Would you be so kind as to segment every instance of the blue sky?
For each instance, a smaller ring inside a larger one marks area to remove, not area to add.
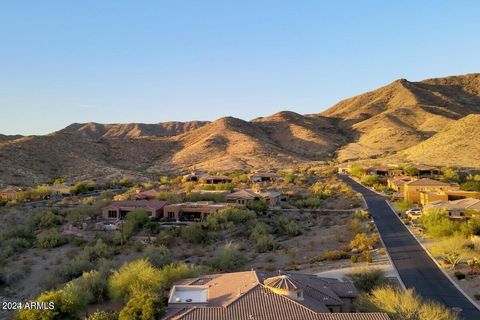
[[[342,99],[376,88],[399,78],[414,80],[480,71],[480,1],[265,1],[228,1],[189,0],[179,1],[56,1],[16,0],[0,2],[0,134],[43,134],[60,129],[71,123],[92,121],[105,123],[134,122],[153,123],[172,120],[212,120],[229,114],[247,120],[285,110],[316,114]]]

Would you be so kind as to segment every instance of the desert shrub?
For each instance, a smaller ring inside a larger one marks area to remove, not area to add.
[[[180,194],[172,192],[159,192],[156,196],[155,198],[158,200],[165,201],[167,201],[171,203],[179,203],[183,201],[183,197]]]
[[[118,319],[117,314],[113,313],[109,313],[104,311],[96,311],[85,318],[85,320],[116,320]]]
[[[84,248],[83,255],[90,261],[95,261],[101,258],[107,258],[111,256],[112,256],[113,252],[111,246],[108,245],[105,241],[101,239],[97,239],[97,240],[93,246],[88,246]]]
[[[434,255],[441,258],[442,260],[453,268],[462,260],[468,258],[470,254],[469,250],[466,248],[468,244],[468,240],[458,236],[448,238],[436,243],[431,246],[430,250],[432,253]]]
[[[376,175],[363,175],[361,179],[361,183],[367,186],[371,186],[375,185],[379,183],[379,177]]]
[[[144,292],[141,290],[136,289],[128,301],[119,314],[119,320],[153,320],[158,319],[163,310],[163,306],[161,300],[159,296],[151,292]]]
[[[285,216],[280,216],[277,220],[275,224],[276,233],[280,234],[281,235],[285,235],[291,237],[301,234],[301,229],[299,225],[292,219],[290,219]]]
[[[355,235],[355,236],[351,241],[349,245],[352,250],[356,249],[357,250],[361,252],[368,250],[372,250],[375,245],[378,241],[378,238],[374,237],[375,236],[369,237],[364,233],[359,233]]]
[[[230,228],[236,225],[241,223],[245,223],[246,221],[254,219],[256,216],[255,212],[247,209],[234,207],[227,207],[215,213],[209,214],[205,220],[204,225],[210,230],[216,231]]]
[[[319,181],[317,181],[309,189],[311,193],[321,198],[321,199],[325,199],[330,197],[334,195],[335,191],[331,184],[327,183],[323,183]]]
[[[44,229],[52,228],[61,224],[61,218],[53,212],[49,210],[44,214],[42,215],[38,223],[38,227]]]
[[[470,191],[480,191],[480,180],[468,180],[460,185],[461,190]]]
[[[463,273],[459,271],[456,271],[454,274],[457,279],[460,280],[467,278],[465,277],[467,276]]]
[[[364,174],[365,176],[365,171],[363,167],[356,165],[354,165],[349,168],[349,173],[354,176],[358,178],[361,178]]]
[[[138,209],[127,213],[126,217],[126,221],[123,227],[123,231],[126,238],[130,238],[133,234],[139,230],[149,221],[149,217],[147,212],[142,209]]]
[[[253,227],[251,232],[250,235],[250,239],[254,240],[258,238],[259,236],[264,235],[270,234],[271,230],[271,228],[267,225],[263,223],[258,223]]]
[[[429,320],[433,319],[438,320],[459,320],[459,316],[454,311],[439,304],[425,301],[410,289],[403,291],[389,287],[374,288],[370,294],[365,293],[361,295],[356,304],[357,308],[360,312],[385,312],[393,320]]]
[[[170,254],[170,250],[165,246],[161,245],[158,246],[150,245],[145,249],[145,253],[144,255],[152,264],[154,266],[158,268],[163,266],[171,262],[172,262],[172,258]]]
[[[212,268],[223,272],[227,272],[236,270],[243,266],[247,261],[247,259],[244,253],[240,251],[239,246],[231,242],[226,244],[222,251],[215,257],[212,259],[211,264]]]
[[[265,234],[263,235],[259,235],[259,236],[255,238],[255,247],[257,252],[261,253],[274,250],[278,247],[278,245],[273,236],[269,234]]]
[[[330,261],[344,259],[349,257],[349,254],[342,250],[328,250],[324,252],[323,257],[325,260],[329,260]]]
[[[347,229],[353,234],[357,234],[365,231],[365,228],[361,219],[357,217],[352,218],[354,219],[349,220],[349,221],[347,224]]]
[[[102,303],[107,297],[108,289],[106,277],[105,275],[98,271],[95,270],[93,271],[83,273],[81,277],[72,282],[79,287],[81,291],[88,292],[88,294],[92,297],[89,302],[92,303]]]
[[[190,278],[196,275],[198,272],[197,268],[193,265],[188,265],[184,263],[172,263],[164,266],[160,271],[161,276],[159,280],[163,289],[170,288],[174,282],[180,279],[186,278]]]
[[[52,248],[57,247],[63,245],[66,241],[64,237],[59,233],[57,229],[53,228],[51,228],[44,231],[37,236],[37,245],[42,248]]]
[[[233,184],[229,183],[220,183],[218,184],[213,184],[215,185],[209,184],[202,185],[199,187],[201,190],[214,191],[229,191],[233,190],[234,187]]]
[[[45,303],[48,306],[52,306],[51,308],[41,309],[21,309],[16,318],[18,320],[35,320],[39,319],[46,320],[75,320],[79,318],[80,311],[84,309],[88,303],[92,300],[92,296],[87,292],[83,291],[80,287],[72,283],[68,283],[64,288],[57,290],[44,292],[34,300]]]
[[[260,213],[264,213],[267,211],[268,207],[267,203],[265,201],[261,200],[255,200],[246,207],[251,210],[252,210],[258,214]]]
[[[358,255],[351,255],[350,259],[352,263],[356,263],[358,260]]]
[[[162,289],[162,283],[158,280],[161,278],[161,274],[159,270],[153,267],[151,263],[146,259],[140,259],[123,265],[120,269],[114,272],[108,280],[109,292],[112,298],[117,301],[125,301],[129,299],[135,289],[139,289],[145,291],[156,291]]]
[[[460,229],[460,224],[450,221],[447,217],[446,211],[443,209],[430,208],[423,213],[419,219],[420,224],[422,225],[426,233],[433,238],[447,237],[451,236]]]
[[[224,202],[225,200],[225,196],[221,194],[209,193],[205,193],[193,192],[187,194],[185,200],[189,202],[208,201],[220,202]]]
[[[453,182],[461,182],[461,179],[459,174],[454,168],[450,167],[444,167],[446,168],[442,168],[442,175],[441,180]]]
[[[95,184],[86,182],[78,182],[71,188],[70,193],[73,194],[80,194],[88,192],[94,191],[96,187]]]
[[[354,271],[347,275],[347,279],[353,282],[356,288],[361,291],[366,292],[371,292],[375,288],[384,285],[386,282],[385,274],[381,269],[375,268],[370,269],[362,269]]]
[[[415,205],[411,202],[407,200],[398,200],[400,201],[395,201],[393,204],[396,211],[400,213],[404,213],[408,210],[415,207]]]
[[[181,228],[181,236],[184,241],[194,244],[205,243],[208,241],[208,235],[207,230],[203,228],[204,227],[200,224],[192,224]]]

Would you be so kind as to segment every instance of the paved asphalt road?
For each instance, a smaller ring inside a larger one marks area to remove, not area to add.
[[[370,211],[393,262],[403,282],[407,288],[414,288],[417,293],[426,298],[437,301],[449,307],[456,307],[462,309],[461,316],[466,320],[480,320],[480,312],[449,280],[441,271],[403,224],[400,220],[395,217],[395,214],[386,202],[385,198],[359,184],[347,176],[341,175],[339,177],[356,191],[363,195]]]

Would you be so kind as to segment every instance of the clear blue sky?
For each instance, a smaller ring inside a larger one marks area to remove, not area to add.
[[[0,2],[0,134],[43,134],[62,128],[71,123],[92,121],[105,123],[132,122],[152,123],[173,120],[211,120],[228,115],[249,119],[289,109],[301,113],[318,113],[341,99],[381,86],[398,78],[413,80],[480,71],[480,1],[305,1],[227,0],[143,1],[95,0],[87,1],[13,0]]]

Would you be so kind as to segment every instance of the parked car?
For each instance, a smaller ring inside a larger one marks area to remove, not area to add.
[[[419,208],[413,208],[406,211],[407,216],[408,215],[420,215],[421,213],[421,209]]]

